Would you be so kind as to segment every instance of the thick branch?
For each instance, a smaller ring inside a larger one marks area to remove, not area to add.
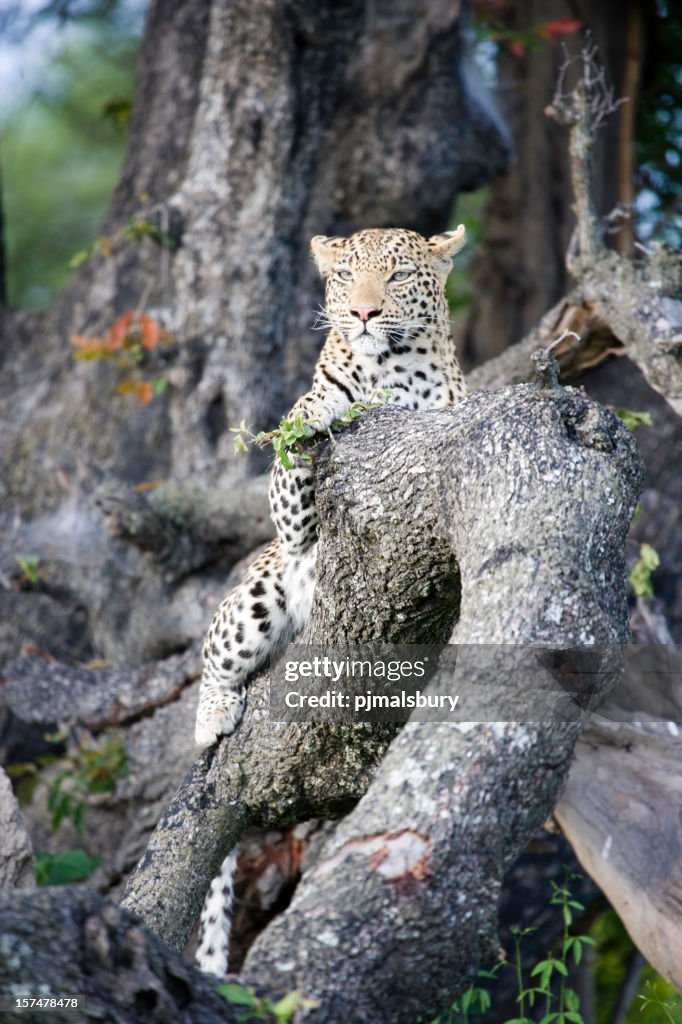
[[[679,908],[682,895],[682,860],[679,843],[679,816],[670,809],[678,807],[682,796],[682,757],[680,751],[679,723],[682,700],[671,709],[672,721],[636,721],[609,720],[606,708],[603,720],[594,722],[578,744],[566,790],[554,814],[580,861],[605,894],[625,924],[640,950],[662,975],[678,988],[682,988],[682,969],[679,952],[682,939],[679,920]]]
[[[306,640],[330,645],[373,637],[409,641],[410,610],[420,610],[419,634],[435,636],[452,614],[453,565],[447,549],[456,555],[461,572],[462,606],[453,641],[567,646],[625,641],[627,618],[622,582],[624,536],[641,481],[641,464],[632,438],[616,419],[575,391],[528,386],[474,396],[453,410],[419,415],[384,409],[365,418],[352,438],[344,436],[320,463],[318,500],[322,521],[316,599]],[[406,1020],[441,1009],[493,945],[496,898],[503,870],[551,808],[568,766],[579,723],[556,720],[527,726],[412,724],[395,740],[364,799],[342,825],[317,868],[305,878],[290,909],[259,939],[246,964],[246,976],[284,990],[298,986],[321,1000],[320,1020]],[[178,947],[190,926],[184,908],[198,906],[197,875],[203,886],[247,822],[282,820],[318,813],[321,803],[336,811],[362,793],[386,737],[381,737],[367,757],[368,730],[336,725],[277,726],[266,719],[264,679],[253,684],[245,725],[212,756],[204,756],[176,800],[130,884],[127,904]],[[465,671],[464,682],[496,679],[495,663]],[[344,758],[356,783],[337,771]],[[423,614],[425,596],[433,600],[430,619]],[[398,614],[393,612],[397,588],[402,596]],[[527,669],[519,689],[532,684]]]
[[[128,881],[124,904],[175,949],[182,950],[190,934],[205,894],[222,861],[249,827],[275,828],[313,817],[336,818],[353,806],[365,791],[394,731],[395,727],[293,725],[272,722],[269,715],[268,676],[262,676],[251,686],[247,712],[238,732],[216,750],[200,756],[156,829],[138,867]]]
[[[220,489],[198,490],[194,481],[190,484],[165,483],[145,493],[117,482],[108,482],[97,489],[94,501],[104,515],[109,532],[147,552],[159,563],[170,578],[181,577],[216,559],[219,553],[228,550],[233,563],[258,545],[271,539],[275,532],[270,517],[267,476],[260,476],[227,490]]]
[[[682,414],[682,302],[673,296],[680,293],[677,278],[682,272],[682,261],[677,254],[663,250],[641,264],[607,251],[591,265],[583,264],[583,274],[574,290],[553,307],[523,340],[469,374],[468,383],[472,389],[493,388],[527,379],[529,355],[539,346],[547,346],[566,329],[580,334],[580,341],[569,338],[555,351],[566,379],[601,362],[611,354],[628,355],[639,368],[652,388],[662,395],[678,414]]]
[[[36,657],[20,657],[4,667],[3,701],[18,718],[26,722],[46,723],[50,722],[71,723],[77,722],[91,729],[101,729],[114,725],[129,724],[151,714],[154,710],[176,701],[184,689],[196,681],[200,674],[199,650],[195,647],[162,661],[140,666],[81,668]]]

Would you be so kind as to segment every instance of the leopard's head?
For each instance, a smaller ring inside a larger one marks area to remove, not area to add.
[[[326,323],[340,332],[357,354],[373,354],[407,344],[434,331],[441,334],[448,330],[448,310],[444,290],[445,283],[452,266],[452,257],[465,245],[465,228],[461,224],[456,230],[426,238],[413,231],[401,229],[372,229],[358,232],[347,238],[317,236],[312,239],[311,248],[318,268],[326,280],[326,306],[324,311]]]

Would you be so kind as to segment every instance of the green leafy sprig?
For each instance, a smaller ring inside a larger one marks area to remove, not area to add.
[[[261,448],[271,445],[277,457],[285,469],[290,470],[295,464],[291,456],[297,456],[303,463],[312,464],[313,456],[308,443],[315,434],[321,433],[320,420],[308,418],[302,412],[291,419],[283,418],[277,428],[272,431],[254,434],[242,419],[239,427],[228,429],[235,435],[235,452],[247,452],[251,443]],[[373,402],[359,401],[353,402],[343,414],[330,425],[330,430],[336,432],[350,425],[371,409],[376,408],[391,400],[392,394],[388,389],[381,393],[379,401]]]

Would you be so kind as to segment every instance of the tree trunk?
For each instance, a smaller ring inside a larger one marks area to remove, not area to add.
[[[461,41],[459,5],[394,2],[275,0],[236,3],[223,0],[154,0],[148,14],[128,156],[105,228],[111,250],[88,261],[47,316],[2,314],[4,374],[0,389],[3,423],[0,458],[7,469],[2,518],[4,575],[25,591],[15,554],[40,557],[40,616],[14,616],[16,592],[3,592],[4,650],[15,654],[21,640],[31,640],[63,656],[67,647],[82,661],[95,655],[131,662],[160,657],[199,635],[225,583],[208,574],[182,602],[170,590],[157,563],[108,542],[90,500],[103,472],[134,486],[170,479],[200,492],[228,485],[266,463],[263,454],[237,461],[227,426],[245,420],[258,430],[272,427],[308,384],[320,345],[309,327],[322,292],[307,252],[311,235],[398,224],[428,232],[444,228],[457,190],[476,186],[506,165],[506,146],[495,124],[465,87],[459,72]],[[121,368],[112,361],[74,362],[69,335],[103,336],[118,316],[131,309],[143,311],[170,333],[170,340],[144,351],[143,363]],[[115,393],[119,384],[142,379],[167,381],[167,389],[145,405]],[[61,611],[70,598],[69,610],[93,608],[75,636],[67,637]],[[147,225],[135,242],[120,237],[135,214]],[[155,607],[164,621],[149,631],[147,609]],[[74,549],[74,535],[82,541],[82,558]],[[233,561],[234,550],[212,551]]]
[[[246,980],[282,992],[297,986],[320,1001],[319,1020],[426,1021],[446,1006],[494,949],[497,896],[503,872],[552,807],[565,776],[581,722],[560,717],[523,725],[532,704],[555,689],[542,671],[530,668],[525,647],[511,648],[524,662],[522,685],[502,714],[505,726],[487,724],[500,714],[499,680],[509,678],[498,647],[481,663],[479,643],[559,646],[624,643],[628,630],[622,579],[623,541],[642,474],[633,440],[616,420],[577,394],[547,384],[473,396],[452,410],[416,416],[386,409],[370,415],[322,461],[317,489],[322,524],[315,605],[303,641],[329,650],[372,638],[405,643],[424,637],[424,587],[428,587],[434,640],[452,617],[453,553],[461,571],[461,611],[452,641],[474,645],[460,677],[468,695],[477,699],[474,726],[412,722],[392,743],[362,801],[337,830],[317,866],[304,879],[289,910],[259,937],[244,966]],[[364,791],[372,768],[368,753],[380,753],[387,740],[380,732],[369,745],[367,727],[275,724],[268,714],[263,677],[251,687],[243,726],[214,753],[204,754],[166,815],[128,887],[125,903],[178,949],[185,943],[207,881],[223,856],[249,824],[266,828],[342,806],[354,786]],[[614,683],[613,663],[602,663],[596,693]],[[410,501],[394,484],[407,476]],[[403,598],[396,612],[394,596],[399,589]]]

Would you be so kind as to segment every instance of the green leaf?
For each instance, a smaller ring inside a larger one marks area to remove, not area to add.
[[[652,415],[648,412],[638,412],[624,408],[616,408],[614,413],[618,416],[628,429],[633,430],[639,426],[645,425],[652,426]]]
[[[651,579],[651,574],[660,564],[660,557],[657,551],[650,544],[644,543],[640,545],[640,558],[633,566],[629,575],[629,581],[637,597],[653,596],[653,585]]]
[[[565,946],[567,953],[572,947],[574,960],[576,965],[580,963],[582,958],[584,945],[595,945],[595,941],[588,936],[576,936],[567,938]]]
[[[461,1008],[461,1012],[468,1013],[473,999],[473,987],[470,987],[461,994],[459,1001],[459,1005]]]
[[[225,983],[218,987],[217,992],[230,1003],[237,1005],[244,1005],[256,1008],[258,1007],[259,999],[253,991],[240,985],[233,983]]]
[[[302,1001],[301,994],[295,990],[286,994],[273,1005],[271,1007],[272,1011],[276,1017],[278,1022],[285,1024],[290,1021],[296,1012],[301,1006]]]
[[[15,785],[15,793],[20,806],[25,807],[31,804],[37,787],[39,782],[38,776],[27,776],[21,778]]]
[[[580,1007],[580,998],[575,990],[568,988],[564,988],[564,999],[568,1010],[578,1013]]]
[[[39,557],[32,555],[26,555],[24,556],[16,556],[15,559],[23,574],[24,578],[29,584],[34,585],[39,581]]]
[[[68,262],[68,267],[71,269],[75,269],[90,259],[93,254],[94,250],[92,246],[76,251]]]
[[[20,778],[26,775],[37,775],[37,766],[32,762],[17,762],[12,764],[5,766],[5,771],[11,778],[16,779]]]
[[[501,960],[490,970],[484,970],[482,969],[478,971],[478,976],[483,979],[497,980],[497,973],[504,967],[509,965],[507,960]]]
[[[55,854],[45,852],[36,854],[35,863],[35,875],[37,884],[45,886],[66,884],[87,879],[102,863],[101,859],[94,859],[88,856],[84,851],[76,849],[62,851]]]

